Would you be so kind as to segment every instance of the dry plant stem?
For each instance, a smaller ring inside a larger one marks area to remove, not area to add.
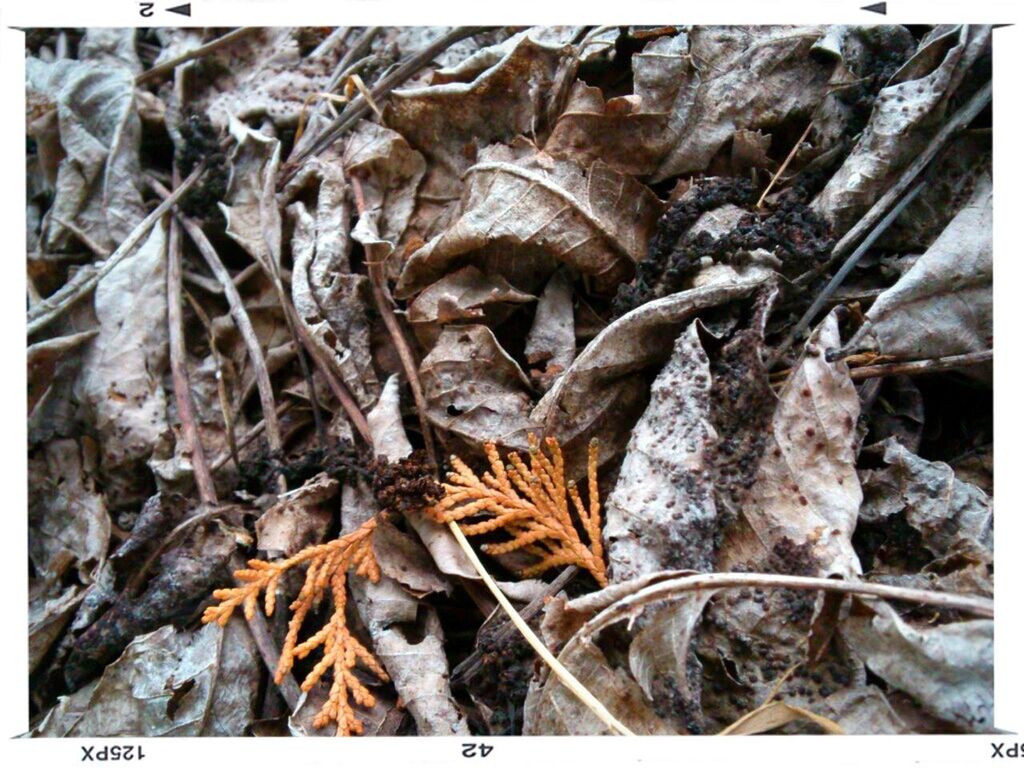
[[[54,294],[38,303],[28,314],[27,334],[31,335],[49,324],[77,302],[92,292],[100,280],[132,253],[153,227],[197,181],[204,171],[204,165],[200,164],[178,187],[138,224],[123,242],[99,267],[94,273],[80,282],[70,281]]]
[[[461,40],[483,31],[484,27],[457,27],[410,57],[378,82],[371,90],[373,97],[379,101],[387,94],[429,63],[438,54],[457,42]],[[306,159],[320,153],[358,120],[370,112],[370,108],[365,99],[360,96],[353,100],[337,119],[305,150],[280,170],[278,188],[282,188],[295,174]]]
[[[575,566],[570,566],[565,569],[549,584],[545,588],[542,593],[524,607],[518,614],[528,623],[545,605],[549,597],[557,593],[579,573],[579,568]],[[452,680],[456,681],[465,678],[471,678],[479,669],[482,654],[477,648],[470,655],[452,670]],[[494,640],[496,644],[501,645],[508,641],[518,630],[513,623],[506,623],[495,631]]]
[[[985,618],[994,618],[993,600],[983,597],[827,578],[759,573],[709,573],[669,578],[646,587],[613,603],[587,622],[573,638],[588,638],[617,621],[628,618],[644,605],[694,591],[749,587],[773,589],[791,589],[815,591],[828,591],[922,604],[962,611]]]
[[[202,447],[189,385],[182,313],[182,298],[181,247],[180,230],[176,221],[171,220],[168,242],[167,288],[170,365],[174,391],[186,454],[190,457],[194,477],[201,501],[209,506],[217,504],[216,490]]]
[[[791,162],[799,148],[808,135],[813,125],[813,121],[811,121],[793,146],[791,150],[778,170],[773,176],[766,188],[759,198],[755,207],[760,209],[765,199],[773,188],[777,181],[785,171]]]
[[[404,334],[395,316],[394,304],[388,291],[382,263],[367,260],[367,267],[376,308],[383,320],[398,353],[413,395],[423,437],[425,449],[431,466],[438,467],[431,426],[427,416],[427,406],[421,383],[418,376],[418,366]],[[362,216],[365,212],[365,204],[360,181],[355,176],[351,178],[358,215]]]
[[[631,731],[609,712],[605,706],[588,690],[557,660],[510,603],[486,570],[456,522],[449,522],[448,526],[462,549],[488,588],[515,626],[535,651],[550,668],[559,681],[569,690],[615,733],[622,735],[634,735]]]
[[[239,450],[246,447],[259,437],[264,431],[266,424],[266,420],[261,420],[242,436],[236,439],[236,446]],[[211,471],[216,472],[220,471],[232,458],[230,451],[222,454],[211,462]],[[278,418],[282,416],[293,407],[296,401],[288,400],[278,406],[276,410],[276,415]]]
[[[224,361],[217,344],[216,336],[211,321],[206,312],[187,289],[184,293],[185,297],[207,332],[207,341],[215,364],[218,399],[224,424],[225,434],[228,443],[229,451],[237,468],[239,464],[238,448],[235,433],[235,422],[226,385],[224,373]]]
[[[274,681],[287,705],[290,713],[295,711],[301,697],[301,692],[294,678],[290,675],[283,677],[279,682],[275,680],[275,673],[280,662],[280,654],[272,637],[265,618],[261,613],[255,612],[247,621],[250,630],[262,659],[270,675],[271,680]],[[245,568],[245,564],[240,555],[235,552],[231,559],[233,571]]]
[[[200,226],[177,210],[174,215],[197,248],[221,287],[229,307],[229,312],[242,338],[253,366],[254,376],[261,403],[268,444],[272,452],[281,451],[282,443],[274,395],[263,351],[250,318],[234,281]],[[150,176],[149,183],[157,194],[166,198],[170,193],[157,181]],[[284,477],[279,475],[278,484],[281,491],[288,490]]]
[[[812,322],[833,294],[876,241],[889,227],[908,205],[921,191],[926,183],[922,181],[911,189],[886,215],[871,231],[832,277],[781,344],[777,348],[768,365],[770,369],[798,338],[801,338]]]
[[[253,32],[255,28],[242,27],[232,31],[212,41],[155,66],[136,77],[135,84],[140,85],[170,74],[178,66],[184,63],[201,58],[220,49]]]
[[[97,243],[76,225],[57,216],[52,216],[52,220],[69,230],[84,245],[98,258],[102,260],[109,257],[110,252],[105,249]]]
[[[289,300],[284,299],[284,307],[286,312],[292,319],[292,326],[297,333],[301,343],[325,378],[330,389],[359,433],[367,443],[372,445],[372,436],[366,418],[346,386],[332,369],[301,322],[297,322],[294,307]],[[313,402],[313,396],[311,391],[311,402]]]
[[[914,361],[903,361],[874,365],[869,365],[850,369],[850,378],[855,381],[864,380],[877,377],[900,375],[919,375],[957,369],[987,363],[993,361],[993,350]]]
[[[981,111],[990,103],[992,96],[992,85],[990,81],[953,115],[903,173],[893,185],[841,239],[835,246],[828,261],[795,280],[795,284],[799,286],[808,284],[830,269],[870,230],[879,222],[886,212],[911,186],[913,182],[953,135],[966,128]]]

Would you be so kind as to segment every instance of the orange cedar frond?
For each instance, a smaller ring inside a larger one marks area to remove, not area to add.
[[[483,547],[490,554],[500,554],[521,549],[537,558],[538,562],[521,572],[524,577],[535,575],[551,568],[572,564],[588,570],[602,587],[607,584],[601,537],[600,504],[597,479],[598,446],[596,440],[591,441],[588,454],[588,505],[584,506],[574,482],[566,482],[564,458],[558,440],[550,437],[544,441],[545,452],[533,434],[529,438],[529,467],[517,453],[510,453],[505,465],[494,443],[485,445],[485,454],[492,469],[480,478],[458,457],[452,456],[450,462],[453,469],[443,487],[445,495],[427,511],[439,522],[457,522],[468,537],[503,528],[510,537],[508,541]],[[572,518],[573,510],[590,545],[584,544]]]
[[[380,579],[380,570],[372,549],[372,534],[378,521],[372,518],[355,531],[328,543],[310,546],[288,558],[277,562],[250,560],[247,568],[234,572],[240,586],[214,591],[213,597],[221,602],[206,609],[202,618],[203,623],[217,622],[223,626],[240,604],[248,618],[254,614],[260,593],[265,591],[264,610],[268,616],[273,614],[277,584],[282,575],[295,566],[306,565],[306,578],[298,595],[289,607],[292,613],[275,678],[279,684],[291,670],[295,660],[304,658],[317,649],[322,649],[323,656],[301,684],[302,691],[309,691],[330,670],[333,674],[333,682],[327,701],[314,720],[314,726],[320,728],[332,722],[337,723],[337,735],[361,734],[364,726],[354,713],[350,701],[365,707],[373,706],[376,699],[351,671],[358,663],[384,681],[389,679],[386,672],[369,651],[347,629],[345,614],[347,600],[346,583],[349,570],[374,582]],[[308,613],[324,596],[329,587],[333,601],[333,613],[327,624],[307,639],[299,643],[299,632]]]

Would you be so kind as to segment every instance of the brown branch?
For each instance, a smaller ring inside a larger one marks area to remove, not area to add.
[[[182,264],[180,231],[177,221],[171,220],[167,249],[167,284],[169,351],[172,380],[185,449],[191,460],[195,480],[200,498],[204,505],[217,505],[216,489],[203,450],[195,415],[189,383],[187,367],[187,358],[184,337],[182,303]]]
[[[175,211],[175,217],[194,243],[221,287],[229,307],[229,312],[242,338],[253,366],[256,384],[263,412],[268,444],[272,452],[281,451],[282,442],[273,389],[262,348],[235,282],[200,226],[179,211]],[[169,199],[169,192],[154,178],[148,177],[149,186],[160,196]],[[279,487],[282,492],[288,489],[283,476],[279,476]]]
[[[413,55],[380,80],[371,90],[372,97],[379,101],[392,90],[402,84],[430,62],[433,58],[456,42],[483,31],[484,27],[467,27],[455,28]],[[370,112],[370,107],[366,99],[360,95],[356,97],[312,145],[282,167],[279,174],[278,185],[279,190],[292,179],[306,159],[323,151],[345,131]]]
[[[917,375],[933,373],[984,364],[993,360],[993,350],[921,360],[909,361],[897,361],[875,365],[867,365],[850,369],[850,377],[853,381],[857,381],[886,376],[901,375]]]
[[[395,306],[388,290],[383,262],[367,259],[366,262],[376,308],[381,317],[394,344],[414,398],[428,459],[432,467],[437,467],[437,461],[430,422],[427,416],[427,406],[421,383],[418,376],[418,366],[404,333],[395,316]],[[351,179],[358,216],[363,216],[366,208],[360,180],[354,175]]]
[[[246,447],[256,439],[264,431],[266,424],[266,420],[261,420],[242,436],[236,440],[236,448],[239,450]],[[222,454],[210,464],[212,472],[217,472],[225,466],[232,457],[230,451]],[[276,417],[280,417],[294,406],[294,400],[287,400],[278,406],[275,413]]]
[[[37,304],[28,312],[27,334],[31,335],[46,326],[95,289],[97,283],[126,258],[133,253],[143,238],[147,236],[152,228],[198,180],[206,167],[201,163],[193,171],[178,187],[138,224],[121,244],[99,267],[96,271],[79,281],[71,280],[55,293]]]
[[[255,30],[255,28],[241,27],[214,40],[166,61],[138,75],[135,80],[135,85],[141,85],[172,73],[177,66],[206,56],[219,50],[224,47],[229,45]]]

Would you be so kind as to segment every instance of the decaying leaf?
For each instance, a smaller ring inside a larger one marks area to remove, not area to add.
[[[814,201],[814,207],[844,233],[892,183],[898,173],[922,150],[945,117],[955,92],[972,66],[988,49],[991,43],[991,27],[980,25],[959,25],[944,33],[923,41],[916,54],[897,71],[891,81],[879,94],[870,120],[861,137],[843,164]]]
[[[895,284],[879,296],[865,315],[865,324],[848,344],[848,348],[876,347],[881,353],[901,358],[921,359],[988,350],[992,348],[993,325],[992,298],[992,186],[990,178],[982,178],[977,183],[970,199],[927,250]]]
[[[893,608],[885,603],[876,603],[862,613],[853,613],[841,629],[852,649],[874,673],[889,685],[913,696],[926,711],[966,732],[990,732],[993,726],[993,621],[979,619],[932,626],[915,626],[903,620]]]
[[[584,445],[592,437],[599,438],[602,449],[602,461],[620,450],[627,443],[632,413],[638,416],[647,392],[646,384],[639,374],[644,368],[667,359],[670,353],[659,341],[666,336],[676,337],[690,320],[700,311],[749,296],[771,278],[766,275],[702,287],[649,302],[612,323],[588,344],[565,373],[537,404],[531,415],[532,421],[543,426],[542,433],[556,436],[568,454],[572,455],[575,446]]]
[[[297,489],[280,496],[277,502],[262,514],[256,524],[257,544],[258,548],[267,552],[273,558],[282,554],[290,556],[307,546],[322,541],[333,518],[332,510],[326,506],[325,502],[337,496],[338,482],[322,474]]]
[[[554,382],[572,363],[576,354],[576,339],[573,305],[573,287],[567,271],[559,270],[550,278],[539,299],[524,351],[527,362],[532,366],[544,365],[541,369],[530,368],[530,376],[546,391]]]
[[[674,36],[656,37],[632,57],[633,93],[608,99],[597,89],[578,81],[545,149],[552,154],[603,159],[622,172],[659,179],[705,170],[717,152],[740,132],[749,129],[770,131],[798,115],[811,112],[825,96],[834,64],[814,59],[809,52],[824,30],[819,27],[693,27]]]
[[[428,606],[422,606],[393,579],[383,575],[378,583],[354,579],[351,585],[357,610],[372,639],[375,654],[388,672],[398,693],[416,722],[419,733],[423,735],[451,735],[469,733],[465,718],[455,703],[450,691],[448,665],[443,646],[444,635],[435,610]],[[355,525],[358,520],[372,514],[373,502],[365,487],[347,486],[343,492],[342,513],[343,527]]]
[[[83,355],[81,372],[75,386],[76,396],[86,407],[97,430],[101,450],[100,469],[105,485],[108,504],[115,509],[141,503],[151,490],[144,467],[167,428],[167,395],[161,380],[168,362],[167,333],[166,232],[157,225],[136,253],[113,268],[96,286],[94,308],[99,325],[98,332]]]
[[[696,323],[692,323],[676,340],[672,355],[652,385],[650,403],[633,430],[614,490],[606,499],[606,536],[612,580],[620,582],[655,571],[680,569],[711,570],[714,562],[714,542],[717,524],[713,477],[708,454],[718,438],[709,420],[711,379],[706,355],[700,344]]]
[[[48,162],[56,171],[54,204],[45,217],[43,244],[46,250],[67,250],[76,237],[66,224],[71,224],[107,252],[113,251],[145,216],[139,185],[141,171],[139,158],[141,123],[135,109],[133,71],[122,62],[97,62],[66,60],[47,63],[31,57],[25,62],[29,107],[44,112],[56,107],[56,126],[43,122],[30,122],[30,132],[58,131],[59,143],[40,135],[40,147],[54,147],[55,155]]]
[[[470,261],[486,273],[499,273],[520,290],[533,290],[562,263],[594,279],[597,290],[608,290],[631,273],[632,265],[643,257],[646,243],[662,210],[657,198],[640,184],[597,160],[588,167],[550,157],[523,140],[510,146],[496,145],[479,152],[479,161],[466,172],[466,190],[461,201],[459,217],[449,228],[410,256],[395,290],[398,297],[410,297],[455,265]]]
[[[420,374],[428,407],[427,415],[432,422],[477,446],[487,442],[495,442],[509,447],[526,448],[526,434],[535,429],[530,417],[531,404],[529,380],[517,364],[500,345],[488,327],[481,325],[451,325],[444,329],[434,347],[421,363]]]
[[[308,27],[214,29],[30,29],[26,31],[26,211],[28,343],[29,651],[33,736],[604,734],[621,730],[544,662],[496,604],[484,568],[544,643],[610,713],[636,734],[992,732],[993,590],[992,233],[992,26],[879,24],[790,26]],[[879,201],[890,201],[912,176],[916,197],[866,238],[853,271],[839,275],[834,246]]]
[[[957,479],[951,467],[941,462],[929,462],[913,454],[892,438],[880,446],[885,468],[865,471],[862,476],[864,500],[859,513],[858,531],[865,540],[870,540],[873,573],[914,573],[921,569],[941,574],[969,566],[991,567],[993,515],[990,499],[981,489]],[[987,574],[988,587],[985,591],[991,593],[991,575]],[[980,591],[981,583],[977,583],[973,591]]]
[[[109,666],[98,681],[61,700],[32,732],[32,736],[65,737],[241,736],[254,717],[260,680],[260,660],[249,631],[239,618],[224,627],[209,625],[193,631],[179,631],[169,625],[135,638],[116,661]]]
[[[468,265],[446,275],[420,292],[409,304],[407,314],[409,322],[421,343],[428,348],[433,347],[445,326],[460,323],[483,323],[492,328],[508,317],[518,306],[535,301],[535,297],[517,290],[499,275],[486,275],[472,265]]]
[[[613,668],[600,648],[588,641],[577,644],[570,652],[559,655],[559,661],[631,731],[643,735],[668,735],[676,733],[674,728],[658,716],[646,698],[643,689],[622,670]],[[599,735],[609,733],[609,727],[551,675],[544,685],[531,685],[525,709],[524,735]]]
[[[828,316],[806,343],[803,359],[794,370],[781,393],[755,482],[743,497],[739,521],[727,532],[718,566],[727,568],[741,561],[766,563],[774,547],[785,541],[798,546],[808,545],[815,574],[852,577],[862,570],[851,542],[862,494],[855,468],[854,428],[860,409],[858,397],[844,363],[828,363],[825,351],[839,347],[838,325],[834,315]]]

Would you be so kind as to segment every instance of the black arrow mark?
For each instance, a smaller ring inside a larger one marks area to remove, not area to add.
[[[191,17],[191,6],[190,2],[185,4],[165,9],[169,12],[174,13],[181,15]],[[884,2],[882,5],[884,6]]]
[[[861,10],[869,11],[883,15],[886,15],[887,11],[887,2],[880,2],[869,5],[861,7]]]

